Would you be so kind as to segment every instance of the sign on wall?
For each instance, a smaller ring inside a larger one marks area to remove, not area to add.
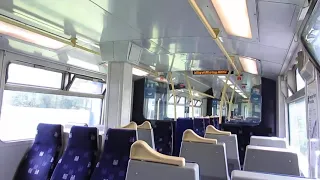
[[[147,80],[146,79],[144,90],[144,97],[147,98],[151,98],[151,99],[155,98],[156,90],[156,84],[154,82]]]
[[[227,75],[229,72],[229,70],[198,70],[196,71],[192,71],[193,73],[193,75]],[[231,71],[230,74],[233,74],[233,71]]]

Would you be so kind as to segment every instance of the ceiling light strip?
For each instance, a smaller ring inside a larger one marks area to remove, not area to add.
[[[226,32],[231,35],[241,37],[247,38],[251,39],[252,37],[251,27],[248,12],[247,4],[247,0],[211,0],[212,3],[217,13]]]
[[[216,34],[206,18],[195,1],[196,0],[189,0],[189,2],[192,7],[204,25],[207,29],[209,33],[220,49],[226,57],[229,62],[232,66],[236,72],[238,76],[240,74],[234,62],[227,52],[222,43],[218,37],[218,35]]]
[[[239,57],[239,60],[244,71],[252,74],[258,75],[257,60],[251,58],[243,57]]]
[[[58,36],[52,33],[47,32],[42,30],[28,25],[20,22],[19,21],[8,18],[2,15],[0,15],[0,21],[4,22],[9,24],[23,29],[34,33],[39,34],[46,37],[57,41],[80,49],[93,54],[100,55],[100,52],[95,51],[90,49],[83,46],[78,45],[75,41],[69,40]]]

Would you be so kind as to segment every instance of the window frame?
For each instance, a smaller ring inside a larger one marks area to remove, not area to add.
[[[101,99],[101,104],[99,125],[104,125],[106,116],[105,114],[106,108],[106,88],[102,94],[94,94],[74,92],[69,91],[65,88],[69,80],[77,76],[88,80],[97,79],[106,83],[107,83],[107,74],[102,73],[89,70],[79,67],[64,63],[51,60],[44,58],[40,58],[24,54],[14,53],[0,50],[0,60],[2,60],[0,64],[0,71],[1,69],[0,78],[0,115],[1,115],[4,91],[7,90],[25,92],[41,93],[48,94],[70,96],[82,97],[93,98]],[[17,64],[40,69],[56,72],[62,73],[61,85],[61,89],[55,89],[43,87],[33,86],[11,83],[7,83],[8,71],[10,64]],[[5,143],[24,142],[32,140],[33,138],[29,139],[21,139],[6,141],[0,140],[0,142]],[[71,78],[72,73],[73,77]]]

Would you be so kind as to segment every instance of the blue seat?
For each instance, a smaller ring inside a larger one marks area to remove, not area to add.
[[[172,146],[173,136],[172,138],[173,132],[173,126],[172,122],[168,121],[156,121],[153,128],[154,132],[154,137],[155,147],[157,151],[163,154],[168,155],[172,155]]]
[[[178,118],[176,122],[175,140],[175,150],[173,154],[175,156],[179,156],[180,152],[180,150],[183,134],[185,130],[189,129],[193,129],[193,122],[191,118]]]
[[[213,125],[216,129],[220,129],[219,122],[219,117],[214,117],[213,120]]]
[[[50,177],[57,162],[60,154],[62,151],[62,126],[53,124],[44,124],[40,123],[37,128],[37,133],[33,144],[21,162],[19,166],[15,175],[15,180],[46,180]]]
[[[99,161],[97,164],[95,169],[92,175],[91,180],[100,180],[104,179],[115,180],[125,180],[127,169],[130,154],[130,150],[131,146],[137,139],[137,130],[121,129],[108,129],[107,133],[103,152]]]
[[[214,121],[214,117],[210,117],[210,125],[211,125],[215,126]]]
[[[193,123],[193,129],[195,133],[202,137],[204,137],[205,131],[204,123],[204,119],[202,118],[194,118]]]
[[[72,180],[89,180],[94,167],[94,163],[96,162],[98,153],[98,132],[97,128],[93,127],[73,126],[70,131],[68,143],[67,147],[63,155],[59,161],[53,173],[51,180],[65,180],[63,179]]]
[[[210,118],[204,118],[204,122],[205,128],[209,125],[210,125]]]

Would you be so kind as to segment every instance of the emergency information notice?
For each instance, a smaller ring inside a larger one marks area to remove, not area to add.
[[[308,101],[307,99],[308,115],[308,137],[311,138],[318,138],[318,126],[317,121],[318,123],[317,108],[317,86],[316,81],[315,81],[308,85],[307,89]]]

